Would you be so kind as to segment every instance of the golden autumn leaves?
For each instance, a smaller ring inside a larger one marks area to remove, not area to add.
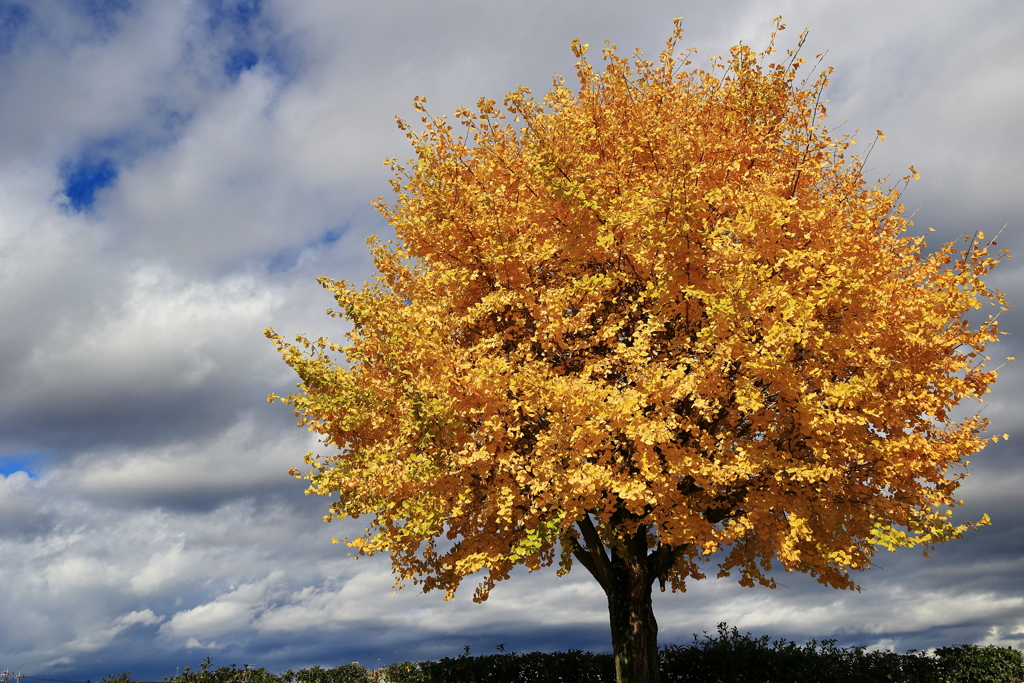
[[[847,570],[867,568],[877,547],[928,545],[957,537],[968,527],[948,522],[958,482],[948,471],[983,446],[984,419],[953,420],[949,412],[964,398],[981,398],[997,375],[985,367],[984,347],[999,335],[994,317],[974,327],[963,316],[984,304],[1006,305],[981,279],[997,263],[982,235],[925,255],[923,238],[910,238],[897,191],[866,185],[858,157],[846,157],[852,139],[828,136],[823,100],[829,68],[810,82],[797,79],[802,60],[794,49],[779,65],[741,45],[710,71],[688,68],[692,51],[676,54],[679,24],[657,62],[619,57],[609,45],[600,71],[586,61],[587,46],[576,42],[578,90],[559,82],[538,102],[522,87],[506,96],[503,110],[491,99],[454,112],[461,134],[446,119],[427,116],[424,98],[415,98],[426,128],[419,134],[399,120],[416,153],[408,166],[387,160],[396,173],[394,203],[374,202],[396,231],[396,241],[371,243],[378,275],[361,289],[321,277],[339,304],[333,315],[352,322],[347,345],[299,337],[295,345],[267,330],[302,381],[299,393],[287,397],[302,424],[319,433],[335,454],[309,457],[311,492],[336,497],[328,517],[372,517],[365,534],[348,542],[361,553],[389,552],[397,576],[452,593],[466,575],[485,570],[477,600],[519,563],[533,570],[556,561],[568,572],[580,518],[590,515],[606,548],[642,532],[650,547],[671,550],[671,567],[659,577],[678,590],[721,550],[720,576],[737,570],[741,583],[773,585],[767,573],[774,561],[836,587],[854,587]]]

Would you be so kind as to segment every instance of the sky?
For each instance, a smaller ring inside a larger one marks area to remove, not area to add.
[[[359,529],[359,522],[323,524],[327,499],[303,496],[304,484],[286,475],[316,443],[285,406],[266,402],[269,392],[288,393],[297,381],[261,331],[341,337],[343,327],[323,313],[334,302],[314,281],[320,275],[360,282],[373,277],[366,237],[393,234],[369,202],[390,192],[384,158],[411,155],[394,116],[415,120],[413,96],[426,96],[431,113],[444,114],[525,85],[541,95],[555,73],[573,75],[572,39],[657,54],[680,15],[699,64],[740,41],[762,49],[777,14],[788,24],[779,47],[792,47],[803,27],[812,27],[804,50],[836,68],[828,94],[832,129],[886,133],[871,155],[869,179],[902,176],[912,164],[921,175],[903,194],[919,235],[928,232],[931,246],[980,230],[992,235],[1008,223],[999,246],[1024,253],[1024,3],[1008,0],[720,1],[505,0],[501,1],[190,0],[0,0],[0,535],[0,666],[35,677],[84,682],[129,669],[135,679],[156,680],[210,657],[214,666],[246,663],[274,671],[360,662],[367,666],[477,652],[610,648],[606,603],[597,583],[580,567],[569,574],[515,572],[482,606],[471,602],[472,582],[451,603],[411,587],[395,594],[387,556],[356,560],[329,540]],[[1024,647],[1024,484],[1021,365],[1009,363],[984,403],[991,433],[1012,435],[974,457],[956,520],[990,515],[993,523],[924,557],[915,550],[879,554],[874,570],[857,576],[862,592],[834,591],[798,574],[779,573],[776,591],[709,578],[681,594],[656,594],[661,643],[683,643],[723,621],[745,633],[907,651],[963,643]],[[998,266],[990,282],[1024,305],[1024,255]],[[999,319],[1008,335],[990,355],[1024,357],[1020,307]]]

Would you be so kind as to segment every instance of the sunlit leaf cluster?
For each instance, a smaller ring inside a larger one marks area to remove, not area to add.
[[[452,594],[466,575],[483,572],[477,600],[519,564],[533,570],[557,562],[568,572],[578,519],[590,514],[607,547],[644,529],[650,546],[674,553],[662,581],[679,590],[710,561],[745,585],[774,585],[767,573],[775,562],[835,587],[855,587],[848,571],[866,569],[876,549],[931,544],[959,536],[969,526],[949,522],[965,458],[983,447],[986,419],[950,414],[964,398],[981,399],[997,374],[986,366],[985,346],[1000,335],[994,317],[973,325],[966,316],[984,305],[1005,306],[1002,294],[982,281],[998,260],[981,234],[930,253],[922,238],[910,236],[898,193],[913,172],[891,188],[866,183],[851,137],[828,134],[824,94],[831,68],[803,77],[798,49],[777,60],[739,44],[707,70],[691,66],[694,50],[677,51],[680,25],[656,61],[622,57],[608,44],[601,69],[586,61],[587,46],[575,41],[578,84],[560,81],[539,101],[526,88],[455,111],[454,121],[429,115],[421,97],[422,132],[399,120],[416,153],[406,165],[393,160],[395,200],[375,204],[396,231],[396,240],[371,242],[378,275],[363,287],[321,278],[339,304],[331,314],[353,324],[345,344],[299,337],[294,344],[267,330],[301,380],[299,392],[284,399],[334,453],[309,457],[311,492],[336,497],[328,517],[369,517],[367,532],[347,541],[362,554],[388,552],[398,577]]]

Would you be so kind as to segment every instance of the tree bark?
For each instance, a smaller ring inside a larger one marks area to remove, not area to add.
[[[652,582],[641,581],[629,569],[621,572],[613,570],[613,585],[610,591],[606,591],[608,602],[614,656],[618,683],[659,683],[660,677],[657,636],[658,629],[652,605]],[[617,564],[614,550],[612,564]]]
[[[652,607],[652,588],[654,580],[671,566],[674,552],[660,548],[649,554],[647,544],[647,530],[643,526],[632,536],[606,550],[591,519],[587,516],[577,522],[584,542],[571,539],[574,557],[596,578],[606,594],[608,602],[613,649],[618,683],[660,683],[660,674],[657,637],[657,624]]]

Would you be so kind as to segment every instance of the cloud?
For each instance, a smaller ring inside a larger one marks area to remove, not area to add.
[[[215,650],[220,648],[216,641],[212,641],[205,645],[199,642],[199,640],[194,637],[189,637],[186,642],[186,648],[191,649],[208,649]]]
[[[56,521],[57,517],[52,513],[39,510],[36,495],[37,482],[23,469],[4,476],[0,474],[0,539],[25,541],[43,536],[51,532]]]
[[[159,624],[165,620],[163,616],[158,617],[149,609],[141,611],[133,611],[118,617],[110,628],[98,630],[94,628],[90,628],[87,633],[64,644],[65,648],[76,653],[87,652],[94,652],[107,648],[116,637],[126,630],[136,625],[150,626]]]
[[[178,538],[173,543],[171,548],[154,552],[147,561],[144,567],[132,576],[129,581],[129,586],[134,593],[145,595],[152,595],[178,580],[182,575],[187,573],[190,561],[194,559],[185,552],[184,539]]]
[[[176,443],[150,448],[96,452],[81,456],[85,472],[75,479],[75,486],[85,495],[108,504],[182,506],[195,509],[214,504],[223,504],[233,497],[245,497],[277,491],[300,492],[303,486],[286,475],[286,471],[299,462],[297,454],[316,449],[317,443],[301,432],[291,435],[260,429],[251,417],[246,417],[208,440]]]
[[[246,629],[250,625],[257,614],[263,610],[283,575],[282,571],[275,571],[261,581],[241,585],[236,589],[219,596],[214,600],[191,609],[178,612],[165,624],[160,627],[160,634],[167,637],[187,638],[190,643],[199,638],[213,638]]]
[[[87,292],[76,291],[75,282],[85,268],[71,263],[70,272],[55,269],[54,277],[31,294],[37,305],[9,312],[8,319],[21,326],[0,334],[10,340],[12,353],[0,365],[8,390],[0,398],[0,430],[13,436],[45,430],[51,435],[51,447],[70,431],[85,432],[103,429],[122,431],[127,441],[140,435],[137,425],[154,418],[143,430],[166,429],[203,411],[209,419],[233,419],[236,410],[256,408],[255,395],[236,401],[226,398],[271,367],[275,355],[261,332],[284,302],[280,291],[241,274],[206,282],[189,282],[160,266],[143,266],[112,277],[104,272]]]

